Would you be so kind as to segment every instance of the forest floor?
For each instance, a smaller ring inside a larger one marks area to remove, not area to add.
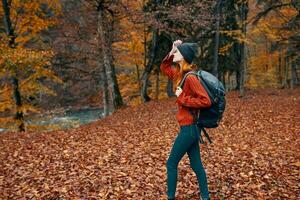
[[[175,115],[177,108],[174,98],[154,101],[134,107],[127,107],[119,110],[107,118],[66,131],[14,133],[0,133],[0,199],[135,199],[149,199],[153,200],[166,199],[166,162],[174,140],[179,130]],[[221,126],[213,130],[208,130],[214,143],[207,146],[201,144],[201,158],[207,174],[209,188],[212,199],[300,199],[300,193],[300,92],[299,88],[295,90],[249,90],[245,98],[239,98],[237,92],[230,92],[227,96],[227,106]],[[177,199],[200,199],[197,195],[199,189],[195,175],[190,166],[188,158],[185,154],[178,167]]]

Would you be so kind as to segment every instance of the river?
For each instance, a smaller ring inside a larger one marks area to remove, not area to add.
[[[68,129],[77,127],[83,124],[86,124],[99,119],[102,118],[102,112],[103,110],[99,108],[83,108],[85,109],[73,110],[68,110],[63,113],[65,114],[57,114],[41,115],[41,114],[33,116],[32,118],[27,118],[25,119],[26,123],[26,126],[40,126],[43,131],[50,131],[56,129]],[[0,125],[0,132],[8,131],[12,131]]]

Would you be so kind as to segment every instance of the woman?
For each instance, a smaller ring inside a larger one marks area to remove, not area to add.
[[[173,44],[172,50],[164,59],[160,67],[163,73],[169,77],[174,83],[174,89],[177,88],[175,93],[177,97],[176,103],[178,104],[178,113],[176,114],[176,118],[180,126],[180,131],[176,138],[172,148],[166,165],[167,169],[167,193],[168,199],[175,199],[175,195],[177,183],[177,178],[178,174],[177,170],[178,164],[181,159],[185,154],[187,152],[190,162],[191,167],[195,173],[199,184],[200,196],[203,200],[210,200],[209,195],[206,174],[201,161],[198,141],[200,137],[199,133],[193,119],[193,117],[189,110],[198,110],[202,108],[209,107],[211,103],[209,96],[195,75],[187,75],[183,88],[177,87],[186,73],[192,70],[195,70],[195,65],[191,64],[196,52],[196,45],[193,43],[183,43],[179,40],[175,40]],[[176,69],[171,68],[173,62],[177,64]]]

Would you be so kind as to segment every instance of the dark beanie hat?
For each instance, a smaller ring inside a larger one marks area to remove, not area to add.
[[[194,58],[197,51],[197,44],[195,43],[183,43],[179,45],[178,44],[177,48],[180,52],[185,60],[190,64],[191,64]]]

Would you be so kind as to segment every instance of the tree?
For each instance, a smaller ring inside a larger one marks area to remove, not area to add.
[[[142,97],[145,101],[149,101],[150,99],[145,88],[148,86],[147,80],[151,71],[153,70],[155,65],[158,69],[162,60],[170,50],[172,43],[175,39],[180,39],[184,42],[196,42],[200,44],[200,40],[205,32],[210,29],[209,25],[212,20],[211,14],[212,12],[212,1],[180,1],[176,0],[170,1],[166,1],[150,0],[145,6],[144,10],[146,13],[147,23],[152,32],[152,37],[148,47],[148,62],[143,74],[143,84]],[[167,83],[168,96],[173,96],[170,90],[172,83]],[[199,62],[199,60],[195,59],[195,63]]]
[[[38,110],[28,104],[26,97],[30,100],[34,99],[38,92],[43,92],[49,94],[55,95],[54,91],[42,85],[40,79],[49,78],[61,84],[61,80],[53,74],[53,72],[45,67],[49,64],[49,60],[52,55],[52,51],[33,50],[35,44],[41,42],[39,33],[57,22],[55,17],[60,11],[59,3],[55,1],[19,1],[18,0],[12,1],[2,0],[2,4],[0,14],[4,16],[4,25],[6,33],[2,35],[3,39],[0,44],[0,66],[2,66],[0,75],[3,77],[8,77],[11,81],[11,87],[7,86],[0,92],[5,97],[1,97],[7,100],[0,104],[0,111],[4,111],[8,109],[13,109],[14,107],[10,105],[13,102],[5,95],[9,95],[9,91],[13,90],[13,95],[15,107],[15,113],[14,120],[6,119],[4,120],[5,122],[16,121],[18,127],[18,131],[25,131],[25,127],[24,114],[29,111],[36,111]]]
[[[241,41],[243,41],[238,23],[238,19],[237,17],[239,9],[237,5],[235,0],[227,1],[222,7],[222,16],[220,36],[219,60],[218,67],[219,77],[223,82],[227,90],[234,88],[230,83],[227,87],[225,77],[226,72],[228,78],[227,83],[231,82],[230,79],[234,72],[239,75],[240,58],[240,51],[239,46]],[[236,79],[239,80],[239,76]],[[239,81],[235,82],[239,83]],[[239,84],[236,85],[239,86]]]
[[[115,64],[124,69],[124,71],[136,71],[133,74],[123,73],[118,74],[118,79],[120,86],[120,90],[124,100],[130,104],[135,105],[141,103],[142,75],[140,72],[147,64],[147,43],[151,38],[151,34],[146,24],[145,13],[143,12],[144,0],[140,0],[136,1],[128,1],[124,2],[124,10],[118,10],[124,12],[121,19],[119,20],[117,29],[118,31],[117,39],[113,45]]]
[[[220,28],[220,24],[221,6],[222,0],[217,0],[216,6],[215,9],[216,20],[215,37],[214,58],[212,74],[218,77],[218,58],[219,50]]]
[[[292,87],[297,80],[295,70],[293,66],[294,60],[296,64],[299,57],[298,51],[300,43],[295,40],[299,34],[299,20],[297,24],[297,16],[299,16],[299,11],[297,10],[296,1],[258,1],[257,6],[252,6],[249,14],[247,36],[248,44],[247,42],[248,54],[248,72],[249,78],[246,84],[250,87]]]
[[[98,48],[100,52],[102,59],[102,63],[99,63],[104,69],[101,70],[101,76],[103,80],[103,90],[104,115],[107,116],[110,112],[114,112],[114,110],[120,108],[123,104],[122,97],[119,88],[115,71],[113,51],[112,47],[114,34],[113,33],[115,22],[117,22],[119,16],[116,15],[122,14],[121,15],[125,12],[119,12],[118,7],[123,9],[121,1],[110,1],[108,2],[100,0],[96,1],[91,1],[87,0],[86,2],[91,6],[96,9],[97,13],[97,32]],[[109,102],[111,102],[111,108],[109,108]]]
[[[153,68],[154,62],[156,55],[157,45],[158,37],[158,33],[159,29],[156,27],[152,27],[151,33],[152,33],[151,45],[149,50],[148,53],[148,61],[146,65],[143,73],[141,79],[141,96],[142,102],[146,102],[151,100],[147,93],[147,89],[149,84],[149,77],[151,72]],[[151,8],[155,11],[161,2],[160,0],[154,0],[153,3],[153,8]]]
[[[246,45],[245,40],[241,42],[240,46],[241,58],[240,73],[240,77],[239,86],[240,96],[244,96],[245,94],[244,84],[245,80],[245,74],[247,63],[246,58],[247,60],[246,53]],[[248,0],[242,0],[244,1],[240,1],[240,9],[241,7],[240,13],[241,29],[243,37],[244,38],[246,38],[247,28],[246,29],[247,23],[248,5]]]
[[[297,63],[299,63],[299,53],[300,41],[299,37],[300,19],[300,2],[295,0],[291,0],[285,1],[282,0],[278,1],[273,1],[269,0],[267,1],[258,1],[258,5],[263,6],[263,9],[259,12],[252,18],[250,22],[254,25],[258,27],[264,26],[264,33],[268,39],[271,43],[273,47],[271,52],[279,51],[278,76],[283,87],[288,87],[289,84],[291,88],[298,84],[297,69]],[[275,18],[276,20],[276,24],[271,21]],[[283,77],[281,74],[282,70],[284,73]],[[288,79],[290,79],[290,85],[288,80]],[[286,62],[281,62],[284,60]]]

